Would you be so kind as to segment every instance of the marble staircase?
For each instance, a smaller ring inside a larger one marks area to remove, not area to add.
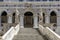
[[[38,31],[36,30],[38,29],[30,28],[21,28],[18,33],[18,34],[14,36],[13,40],[46,40],[41,36],[43,35],[40,35]]]

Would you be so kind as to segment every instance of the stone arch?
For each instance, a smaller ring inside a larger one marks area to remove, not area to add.
[[[25,8],[27,9],[22,9],[25,11],[21,13],[24,14],[27,12],[32,12],[33,14],[33,16],[36,16],[34,14],[36,14],[36,11],[34,11],[35,9],[30,8],[32,9],[29,8]]]
[[[15,11],[12,15],[12,23],[15,23],[15,18],[16,14]]]
[[[51,9],[49,12],[49,16],[52,11],[54,11],[57,15],[58,11],[57,9]]]
[[[6,11],[3,11],[1,15],[1,23],[7,23],[8,22],[7,13]]]
[[[50,16],[50,23],[55,23],[54,26],[57,26],[57,13],[55,11],[51,11]]]
[[[27,12],[25,12],[24,15],[24,27],[33,27],[33,13],[29,11]]]
[[[28,16],[33,16],[33,13],[28,11],[29,12],[27,12],[23,15]]]

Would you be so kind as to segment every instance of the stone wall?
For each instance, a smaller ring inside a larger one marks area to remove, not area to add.
[[[20,25],[24,26],[24,22],[23,23],[21,21],[24,21],[24,13],[29,11],[33,13],[33,16],[35,18],[35,16],[38,16],[41,17],[41,18],[39,18],[39,22],[37,20],[35,21],[34,25],[36,28],[38,28],[38,23],[42,23],[43,17],[42,13],[45,13],[45,23],[50,23],[50,14],[53,11],[56,12],[57,15],[57,28],[56,31],[58,33],[59,30],[60,28],[59,25],[60,25],[60,9],[57,8],[32,8],[32,7],[24,7],[24,8],[0,8],[0,16],[1,16],[1,15],[3,11],[6,11],[7,12],[7,16],[8,16],[8,23],[12,23],[12,15],[15,12],[16,13],[16,17],[17,19],[15,19],[16,23],[20,21],[21,24]],[[0,26],[1,26],[1,17],[0,17]],[[19,18],[17,18],[19,14]],[[39,13],[39,15],[37,15]],[[21,19],[23,17],[23,19]],[[42,20],[40,20],[42,18]],[[17,20],[17,19],[19,19]],[[18,21],[18,20],[20,20]],[[38,19],[38,18],[37,18]],[[35,20],[35,19],[34,19]],[[37,23],[36,22],[37,22]],[[24,28],[24,27],[23,28]]]

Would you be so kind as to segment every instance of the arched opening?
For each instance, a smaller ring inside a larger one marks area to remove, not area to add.
[[[50,14],[50,23],[56,23],[52,26],[57,27],[57,16],[55,12],[53,10]],[[55,29],[52,30],[55,31]]]
[[[15,23],[15,15],[17,14],[13,13],[12,18],[12,23]]]
[[[1,23],[7,23],[8,19],[7,21],[7,12],[5,11],[3,11],[1,15]]]
[[[33,27],[33,13],[31,12],[26,12],[24,15],[24,27],[31,28],[29,27]]]
[[[45,13],[43,13],[43,23],[45,23]]]

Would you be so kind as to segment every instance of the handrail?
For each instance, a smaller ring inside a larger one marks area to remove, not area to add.
[[[46,27],[45,31],[47,32],[45,32],[48,37],[52,40],[60,40],[60,36],[49,28],[50,27]]]
[[[2,37],[3,40],[8,39],[9,40],[8,37],[13,37],[12,36],[13,34],[14,36],[14,27],[11,27]],[[11,34],[11,32],[13,32],[12,35]],[[9,35],[10,36],[8,36],[8,35]]]
[[[39,31],[43,33],[42,34],[48,37],[49,37],[50,40],[60,40],[60,36],[49,28],[50,27],[44,27],[41,25],[39,25]]]
[[[15,34],[16,36],[19,30],[20,29],[19,24],[15,27],[15,32],[16,30]]]
[[[59,38],[60,38],[60,36],[49,28],[50,27],[46,27],[52,34]]]
[[[13,26],[2,36],[0,40],[12,40],[15,34],[16,36],[17,34],[17,33],[19,30],[19,24],[17,24],[16,27],[13,27]]]

